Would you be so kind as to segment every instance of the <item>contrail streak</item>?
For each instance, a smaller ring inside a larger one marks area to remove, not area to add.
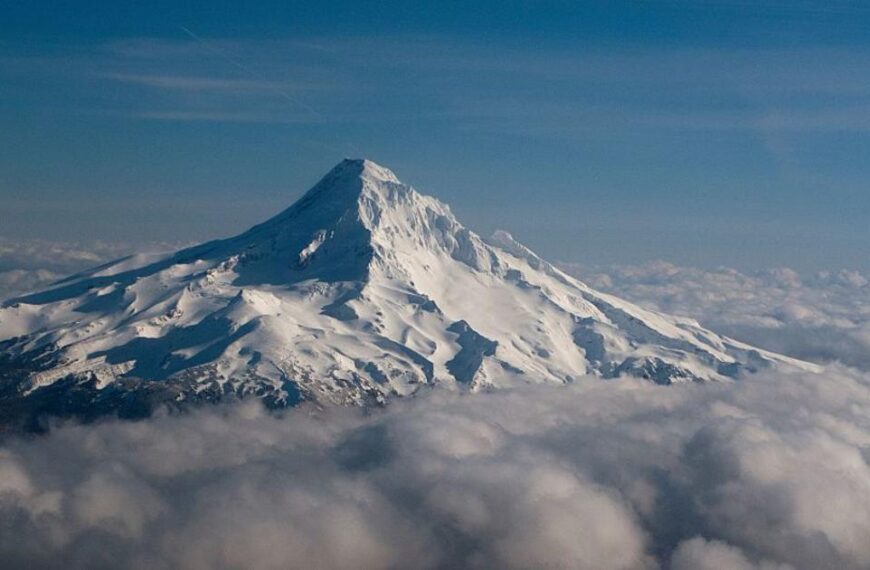
[[[276,85],[267,77],[232,57],[223,50],[214,45],[184,26],[178,26],[182,31],[191,38],[199,43],[231,65],[253,78],[263,82],[267,88],[282,98],[303,109],[315,118],[322,120],[323,116],[313,108],[302,101],[292,96],[287,92]]]
[[[251,77],[264,83],[268,89],[294,105],[307,111],[311,118],[319,120],[325,120],[326,116],[307,104],[280,88],[269,78],[235,58],[222,49],[195,33],[181,24],[179,28],[188,36],[222,59],[227,63]],[[343,154],[344,150],[340,147],[349,148],[360,157],[365,156],[359,146],[350,141],[333,141],[338,145],[327,144]]]

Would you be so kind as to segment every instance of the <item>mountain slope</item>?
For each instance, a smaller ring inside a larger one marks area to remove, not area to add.
[[[214,241],[164,256],[134,256],[67,278],[48,290],[4,302],[0,311],[0,398],[7,405],[65,413],[124,411],[134,414],[157,401],[189,401],[256,394],[274,405],[291,405],[303,400],[349,404],[379,403],[430,386],[470,390],[532,382],[568,383],[583,373],[603,376],[638,375],[659,383],[731,379],[763,366],[811,367],[719,336],[690,320],[662,315],[595,291],[547,263],[502,231],[486,241],[462,226],[444,204],[401,183],[392,172],[367,160],[344,160],[289,209],[235,237]]]

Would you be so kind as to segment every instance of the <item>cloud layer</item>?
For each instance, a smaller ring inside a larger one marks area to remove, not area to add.
[[[665,312],[693,317],[712,330],[767,349],[816,362],[838,361],[864,370],[870,370],[870,276],[850,270],[820,272],[811,276],[802,276],[785,267],[749,275],[727,268],[708,271],[677,266],[666,262],[654,262],[638,266],[617,266],[598,268],[567,264],[564,268],[593,286],[633,301]]]
[[[177,244],[155,242],[144,244],[98,242],[82,243],[53,241],[49,240],[16,240],[0,236],[0,301],[19,294],[49,286],[53,282],[76,272],[91,268],[108,261],[141,251],[168,251],[175,248]]]
[[[397,568],[725,568],[866,568],[870,557],[870,378],[857,372],[835,367],[823,375],[761,375],[743,383],[663,388],[631,380],[608,382],[586,378],[571,386],[471,395],[436,392],[365,415],[352,410],[297,410],[278,418],[253,405],[213,408],[188,415],[159,417],[143,422],[60,427],[44,438],[7,440],[0,455],[0,555],[7,567],[80,568]]]

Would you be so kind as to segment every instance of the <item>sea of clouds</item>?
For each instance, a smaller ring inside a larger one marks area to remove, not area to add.
[[[867,358],[868,284],[861,274],[843,272],[804,278],[784,269],[749,276],[730,270],[705,271],[655,264],[638,268],[575,269],[594,285],[662,309],[694,316],[710,327],[759,336],[753,342],[828,364],[824,373],[764,373],[737,383],[663,387],[632,379],[609,381],[583,377],[572,385],[475,394],[434,391],[372,411],[302,408],[277,416],[252,403],[212,407],[181,415],[162,414],[142,422],[105,421],[94,425],[57,425],[46,436],[7,436],[0,445],[0,559],[4,568],[278,569],[293,568],[516,568],[625,569],[870,569],[870,367]]]
[[[870,377],[836,365],[823,374],[766,374],[735,384],[663,387],[635,380],[604,381],[588,378],[571,385],[472,395],[435,391],[365,415],[357,410],[294,410],[279,418],[250,403],[137,422],[58,427],[46,436],[6,440],[0,452],[0,558],[5,568],[277,569],[292,568],[464,568],[683,569],[870,568]]]
[[[179,245],[167,242],[155,242],[144,244],[109,242],[88,242],[82,243],[45,240],[21,240],[0,236],[0,301],[18,295],[49,286],[54,282],[69,275],[133,253],[144,251],[170,251]]]
[[[659,261],[637,266],[588,267],[576,264],[564,264],[562,268],[596,288],[663,312],[693,317],[712,330],[770,350],[817,362],[839,362],[870,372],[870,275],[852,270],[821,271],[811,275],[800,275],[789,268],[779,268],[747,274],[728,268],[710,270],[682,267]]]

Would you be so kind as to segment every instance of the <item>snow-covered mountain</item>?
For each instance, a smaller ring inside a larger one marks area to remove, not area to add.
[[[380,403],[433,386],[471,391],[527,383],[566,383],[586,373],[607,378],[634,374],[662,384],[690,381],[726,381],[768,365],[805,368],[811,365],[759,350],[707,331],[691,320],[659,314],[595,291],[546,262],[502,231],[486,241],[460,224],[446,205],[400,182],[392,172],[367,160],[344,160],[289,209],[235,237],[214,241],[167,255],[129,257],[62,280],[48,290],[7,301],[0,307],[0,401],[5,409],[88,415],[110,411],[136,415],[159,401],[182,402],[257,394],[273,405],[291,405],[303,400],[348,404]]]

